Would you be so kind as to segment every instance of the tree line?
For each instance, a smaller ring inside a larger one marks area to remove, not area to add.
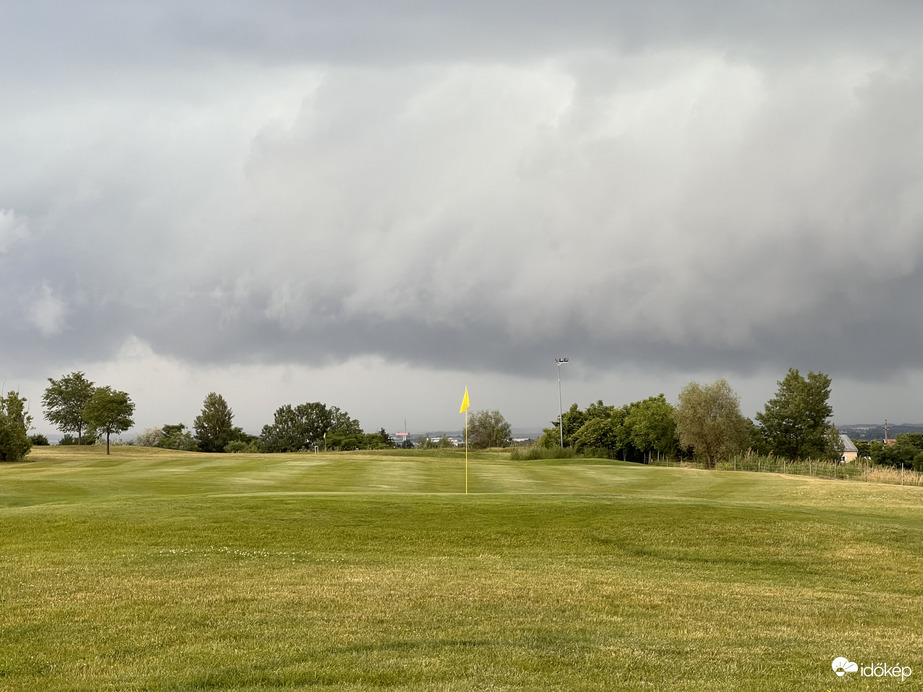
[[[319,449],[341,451],[395,447],[394,439],[383,428],[367,434],[357,420],[338,407],[316,402],[281,406],[275,411],[272,423],[264,425],[259,435],[250,435],[234,424],[234,413],[222,395],[211,391],[204,399],[201,411],[190,428],[181,422],[149,428],[136,435],[131,445],[213,453],[256,452],[290,452]],[[111,435],[123,432],[132,426],[135,405],[127,393],[107,386],[98,386],[81,372],[73,372],[57,379],[49,378],[42,399],[45,418],[64,434],[58,444],[69,445],[95,444],[105,436],[109,455]],[[23,459],[34,444],[49,444],[44,435],[28,435],[32,419],[26,410],[26,399],[10,391],[0,402],[0,461],[15,461]],[[469,440],[474,448],[506,446],[511,442],[511,428],[498,411],[479,411],[471,415]]]
[[[855,441],[860,456],[869,457],[876,465],[911,468],[918,472],[923,472],[923,433],[913,432],[897,433],[892,444],[877,440],[867,441]]]
[[[643,462],[658,458],[699,458],[709,467],[746,450],[791,459],[838,459],[842,451],[838,433],[830,421],[830,377],[813,370],[804,376],[792,368],[778,384],[777,393],[752,420],[741,415],[738,396],[724,378],[705,385],[693,381],[681,390],[675,407],[662,394],[621,406],[605,405],[602,399],[582,410],[575,404],[544,432],[537,443],[546,448],[558,447],[563,423],[564,446],[578,453]],[[384,428],[369,434],[344,410],[318,402],[281,406],[258,436],[249,434],[233,424],[234,413],[223,396],[211,391],[190,428],[181,422],[143,430],[132,443],[136,445],[205,452],[287,452],[318,449],[333,450],[378,449],[396,446]],[[91,383],[82,372],[75,372],[51,380],[42,397],[45,417],[64,434],[60,444],[94,444],[105,435],[108,455],[110,437],[132,427],[134,405],[127,393]],[[26,400],[13,391],[0,399],[0,461],[21,460],[35,441],[27,435],[32,420],[25,408]],[[473,412],[468,424],[468,437],[471,448],[502,447],[511,444],[511,428],[498,410]],[[882,463],[915,462],[923,450],[923,436],[903,438],[894,448],[874,447],[871,456]],[[439,446],[439,442],[423,441],[423,446]]]
[[[43,396],[43,404],[46,418],[65,434],[61,441],[65,444],[83,444],[85,438],[93,443],[105,436],[108,455],[111,435],[128,430],[134,423],[133,419],[134,405],[127,393],[113,389],[109,386],[96,386],[86,378],[82,372],[75,372],[56,380],[50,379]],[[26,399],[11,390],[0,402],[0,461],[18,461],[25,457],[34,443],[47,443],[47,439],[40,435],[29,437],[32,419],[26,408]],[[76,439],[70,433],[76,433]]]
[[[682,389],[675,407],[662,394],[618,407],[604,404],[601,400],[582,410],[575,404],[548,428],[544,429],[538,445],[548,448],[559,447],[563,428],[564,445],[579,453],[640,462],[651,461],[654,456],[672,458],[700,458],[707,467],[715,467],[718,462],[749,450],[759,454],[795,459],[837,460],[843,454],[838,432],[829,419],[833,413],[829,401],[831,379],[825,373],[811,371],[805,377],[796,369],[791,369],[778,384],[777,393],[751,421],[741,414],[738,396],[724,378],[708,384],[691,382]]]

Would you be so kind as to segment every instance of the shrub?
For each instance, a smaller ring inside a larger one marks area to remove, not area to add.
[[[227,453],[256,453],[260,451],[258,441],[255,440],[247,442],[240,440],[232,440],[225,446],[223,451]]]
[[[134,439],[133,443],[135,446],[148,447],[158,447],[164,436],[164,432],[161,428],[153,427],[145,430],[137,435]]]
[[[511,452],[510,459],[514,461],[522,461],[552,459],[571,459],[575,457],[574,449],[570,447],[565,448],[557,447],[548,448],[537,444],[515,448]]]
[[[25,410],[26,399],[20,397],[16,391],[10,391],[6,397],[0,398],[0,461],[21,461],[33,446],[27,432],[32,419]]]

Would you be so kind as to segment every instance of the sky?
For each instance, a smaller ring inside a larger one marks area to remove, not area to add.
[[[39,410],[46,381],[73,371],[131,394],[137,429],[194,419],[212,390],[227,398],[239,426],[256,434],[281,405],[319,401],[345,409],[368,430],[456,430],[464,424],[457,410],[467,385],[473,410],[496,409],[518,430],[546,427],[563,405],[622,404],[663,393],[674,402],[685,383],[727,378],[748,417],[762,409],[789,368],[830,374],[835,423],[923,422],[923,6],[909,0],[781,0],[775,3],[710,0],[472,2],[359,0],[86,2],[0,0],[5,27],[0,59],[0,383],[29,397],[37,431],[53,433]]]

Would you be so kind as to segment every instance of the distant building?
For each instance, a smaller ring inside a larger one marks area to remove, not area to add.
[[[841,462],[843,463],[855,461],[858,456],[858,449],[849,436],[845,434],[840,434],[839,436],[843,447],[843,451],[841,457]]]

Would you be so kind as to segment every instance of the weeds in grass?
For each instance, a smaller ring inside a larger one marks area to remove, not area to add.
[[[572,459],[576,457],[573,448],[566,448],[556,447],[548,448],[537,445],[529,445],[527,446],[517,447],[513,448],[510,454],[510,460],[515,461],[545,460],[554,459]]]

